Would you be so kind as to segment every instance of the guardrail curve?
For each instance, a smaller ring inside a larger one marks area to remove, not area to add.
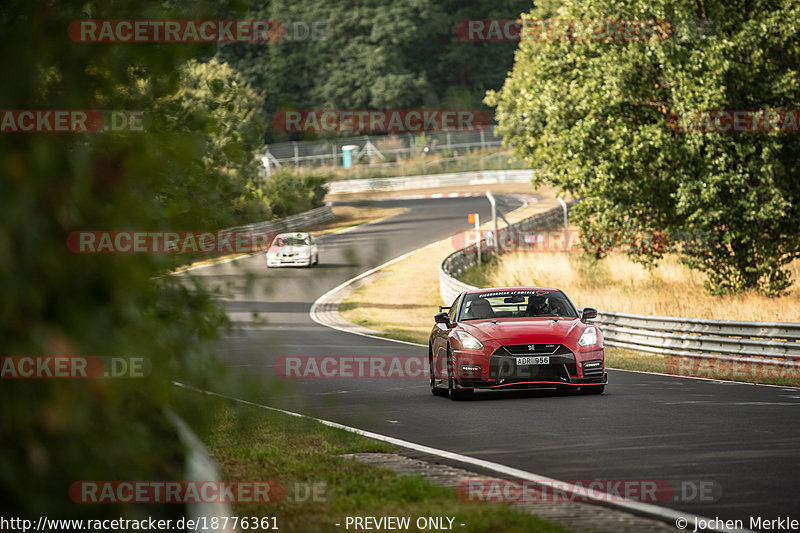
[[[293,215],[287,217],[249,224],[226,229],[221,231],[228,232],[232,232],[236,231],[245,232],[256,232],[275,231],[290,232],[323,223],[333,220],[334,216],[331,203],[327,203],[326,205]]]

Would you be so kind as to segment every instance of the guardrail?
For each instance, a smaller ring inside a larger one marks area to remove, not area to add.
[[[495,184],[500,183],[529,183],[533,177],[533,170],[497,170],[495,171],[477,171],[385,178],[360,179],[333,181],[328,183],[328,189],[330,194],[419,189],[450,186]]]
[[[650,353],[690,357],[800,366],[800,323],[730,321],[694,318],[653,316],[601,311],[597,320],[601,325],[607,345]]]
[[[647,353],[706,359],[800,367],[800,323],[731,321],[694,318],[653,316],[599,310],[596,322],[603,332],[605,345]],[[445,305],[451,304],[461,292],[477,288],[457,280],[477,259],[476,243],[449,255],[440,265],[440,294]],[[502,230],[500,237],[502,243],[502,231],[517,230],[541,230],[556,226],[563,215],[562,209],[558,207],[545,213],[538,214]],[[482,250],[492,251],[493,247],[482,240]]]
[[[277,231],[290,232],[323,223],[333,220],[334,216],[330,202],[324,206],[313,209],[294,215],[278,219],[250,224],[226,229],[222,232],[262,232]]]

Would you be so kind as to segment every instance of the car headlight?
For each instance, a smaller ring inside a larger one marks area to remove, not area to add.
[[[592,326],[586,329],[581,336],[578,342],[579,346],[588,346],[597,344],[597,332],[596,328]]]
[[[467,349],[476,350],[483,348],[483,344],[476,338],[470,334],[466,332],[462,331],[458,331],[457,334],[460,340],[463,347]]]

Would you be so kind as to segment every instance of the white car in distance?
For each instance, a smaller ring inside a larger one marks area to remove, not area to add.
[[[265,255],[267,267],[294,266],[302,266],[309,267],[318,263],[318,248],[313,238],[308,233],[300,232],[294,233],[284,233],[276,236]]]

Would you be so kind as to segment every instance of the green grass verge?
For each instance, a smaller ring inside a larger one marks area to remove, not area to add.
[[[200,435],[223,470],[223,479],[227,481],[277,481],[286,486],[291,497],[296,483],[315,485],[325,489],[319,491],[317,501],[284,501],[277,503],[236,504],[233,510],[241,517],[276,517],[279,530],[310,532],[324,531],[339,532],[343,531],[345,516],[410,516],[412,521],[411,531],[418,531],[413,524],[417,517],[432,516],[456,517],[454,524],[466,523],[466,528],[454,527],[471,533],[520,532],[562,532],[567,530],[530,514],[514,510],[509,504],[464,502],[458,499],[454,489],[436,485],[416,476],[399,476],[389,470],[367,465],[339,456],[348,453],[393,451],[392,447],[306,419],[302,419],[252,406],[233,404],[219,410],[210,429]]]

